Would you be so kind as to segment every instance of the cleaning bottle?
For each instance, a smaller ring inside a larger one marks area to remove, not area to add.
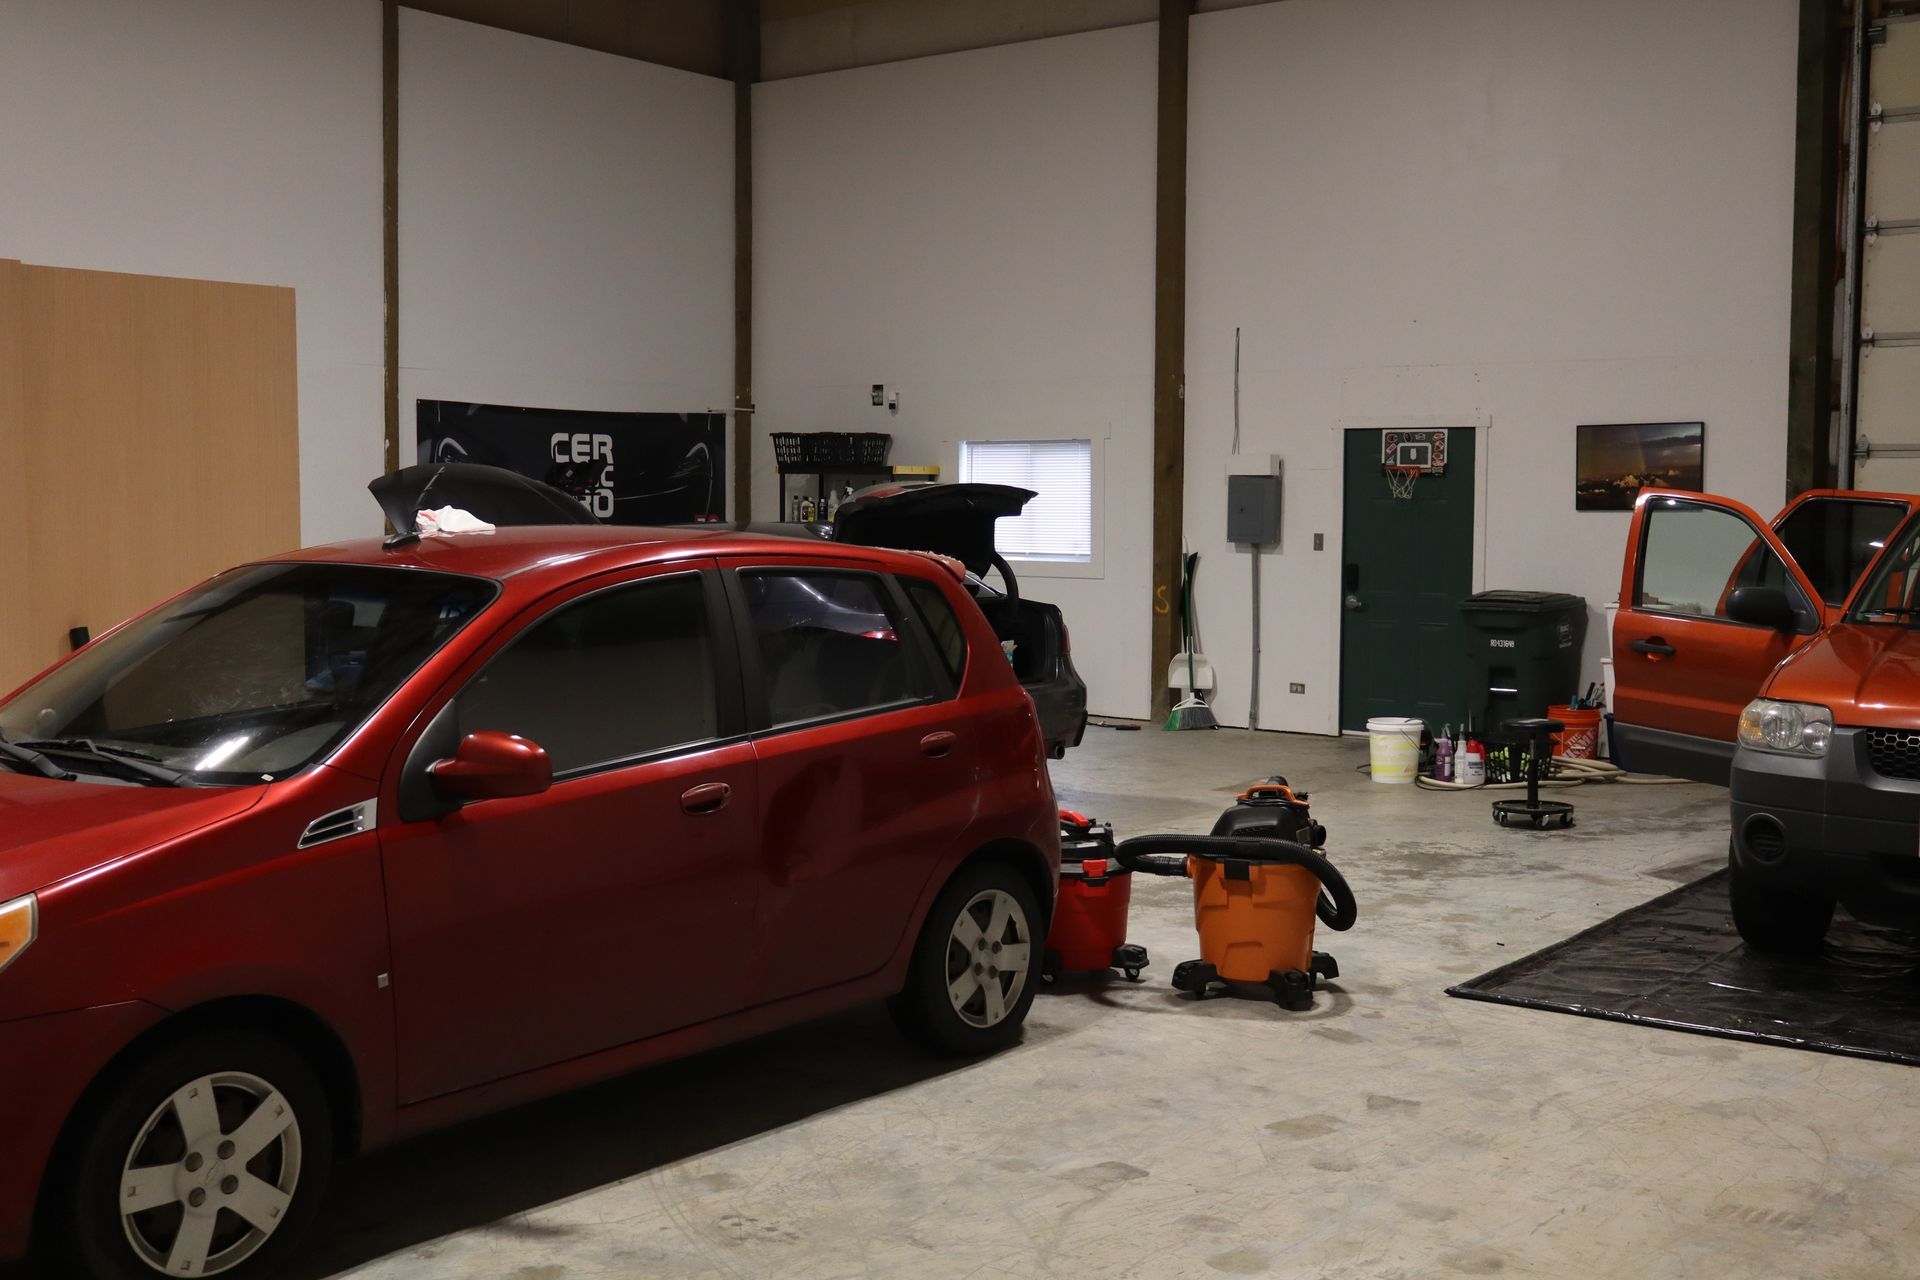
[[[1453,773],[1453,758],[1454,748],[1451,729],[1449,725],[1443,727],[1443,732],[1434,743],[1434,757],[1432,777],[1440,781],[1451,781]]]
[[[1456,781],[1469,786],[1484,785],[1487,779],[1484,745],[1475,737],[1468,733],[1465,739],[1465,748],[1456,768]]]

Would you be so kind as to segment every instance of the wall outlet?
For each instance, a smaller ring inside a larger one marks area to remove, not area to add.
[[[881,407],[885,402],[885,389],[884,384],[871,384],[871,404],[875,407]]]
[[[1313,550],[1318,551],[1324,550],[1324,533],[1320,532],[1316,532],[1313,536]]]
[[[1290,682],[1288,691],[1292,694],[1303,694],[1307,691],[1305,684],[1300,682]]]

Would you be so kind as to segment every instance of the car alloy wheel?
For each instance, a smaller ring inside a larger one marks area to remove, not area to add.
[[[945,976],[948,995],[955,1013],[970,1026],[983,1029],[999,1025],[1018,1004],[1031,968],[1031,940],[1025,911],[1010,893],[992,887],[975,894],[956,916],[948,941]]]
[[[173,1276],[214,1276],[235,1268],[253,1256],[282,1224],[299,1185],[302,1168],[302,1133],[291,1102],[269,1082],[246,1072],[220,1072],[190,1080],[154,1109],[133,1140],[122,1168],[119,1209],[126,1236],[136,1255],[155,1272]]]

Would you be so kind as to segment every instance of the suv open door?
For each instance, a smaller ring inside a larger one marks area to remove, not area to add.
[[[1726,784],[1740,711],[1757,695],[1776,665],[1839,615],[1849,595],[1899,526],[1920,504],[1912,496],[1825,490],[1802,494],[1769,525],[1752,509],[1732,499],[1683,491],[1645,490],[1635,503],[1612,642],[1616,686],[1613,730],[1622,764],[1634,770]]]

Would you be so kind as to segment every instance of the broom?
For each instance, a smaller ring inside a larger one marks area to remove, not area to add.
[[[1214,714],[1199,694],[1195,679],[1193,609],[1193,580],[1198,554],[1190,553],[1183,561],[1182,605],[1183,647],[1186,652],[1189,678],[1187,696],[1172,708],[1163,727],[1166,731],[1216,728],[1218,723]]]

